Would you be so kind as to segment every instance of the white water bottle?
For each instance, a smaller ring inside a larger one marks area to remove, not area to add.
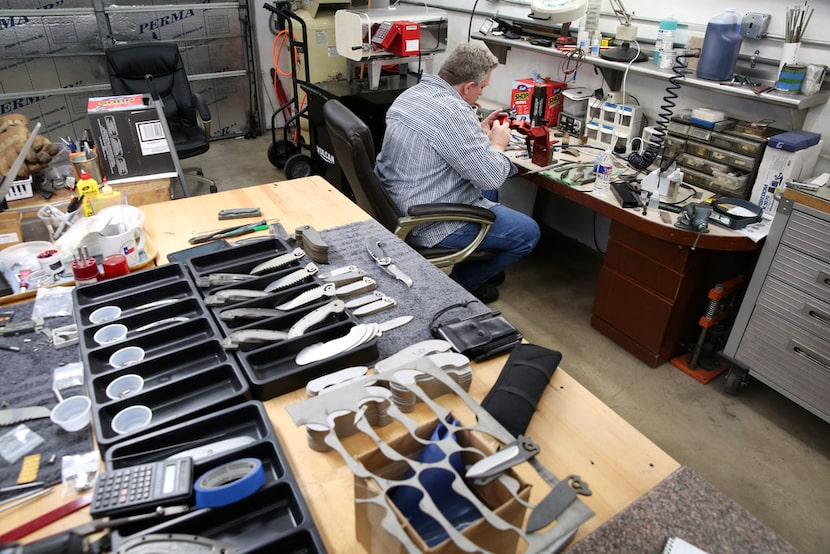
[[[595,167],[595,176],[594,191],[596,195],[603,196],[608,196],[609,192],[613,169],[613,154],[609,148],[604,153],[598,156]]]

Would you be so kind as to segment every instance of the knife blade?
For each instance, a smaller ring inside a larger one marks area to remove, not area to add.
[[[406,315],[382,322],[378,324],[378,331],[381,333],[389,331],[402,326],[408,323],[414,319],[414,315]]]
[[[33,407],[13,408],[0,410],[0,426],[10,425],[34,419],[47,418],[51,415],[49,408],[38,406]]]
[[[367,239],[366,244],[367,250],[372,257],[381,268],[387,273],[396,279],[401,281],[409,287],[413,286],[413,280],[404,272],[394,264],[391,257],[387,256],[384,252],[380,241],[376,241],[372,239]]]
[[[466,472],[465,477],[476,480],[489,478],[497,476],[512,467],[536,455],[540,449],[536,443],[527,437],[520,435],[516,440],[511,443],[506,445],[498,451],[493,454],[474,463]]]
[[[529,534],[547,526],[559,517],[562,513],[576,498],[577,494],[586,496],[590,496],[592,492],[586,483],[577,475],[569,475],[557,483],[547,495],[533,508],[528,519],[525,529]]]

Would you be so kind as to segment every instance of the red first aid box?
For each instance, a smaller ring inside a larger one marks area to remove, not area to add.
[[[545,95],[543,102],[545,107],[544,117],[548,125],[557,125],[559,114],[562,110],[563,100],[563,93],[567,88],[567,84],[546,79],[540,83],[530,78],[523,79],[514,80],[512,89],[510,106],[515,112],[517,118],[530,121],[533,110],[534,89],[540,87],[544,89]],[[536,97],[540,97],[539,92]]]

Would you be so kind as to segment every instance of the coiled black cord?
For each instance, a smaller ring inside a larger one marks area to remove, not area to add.
[[[680,96],[676,93],[682,86],[680,81],[685,78],[685,72],[687,65],[684,60],[690,57],[697,57],[700,53],[678,54],[672,67],[673,74],[669,79],[669,85],[665,88],[666,93],[656,121],[654,139],[649,144],[642,154],[633,151],[628,158],[629,164],[636,169],[644,170],[653,164],[661,152],[667,127],[673,115],[673,109],[676,105],[675,100]]]

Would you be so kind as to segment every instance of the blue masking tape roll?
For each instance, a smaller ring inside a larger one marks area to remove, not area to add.
[[[223,465],[213,469],[200,477],[194,485],[195,491],[196,509],[220,507],[234,503],[251,495],[261,488],[265,481],[265,473],[260,460],[253,458],[243,458]]]

